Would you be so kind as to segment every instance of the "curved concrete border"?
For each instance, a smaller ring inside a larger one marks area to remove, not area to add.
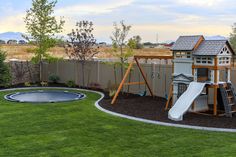
[[[95,102],[95,107],[99,110],[108,114],[119,117],[128,119],[142,122],[152,124],[164,126],[175,127],[189,129],[202,130],[206,131],[223,132],[227,132],[236,133],[236,129],[219,128],[207,127],[196,126],[177,124],[169,123],[157,121],[144,119],[142,118],[138,118],[122,114],[110,111],[103,108],[99,105],[99,102],[104,98],[104,94],[100,92],[91,90],[74,88],[55,87],[54,87],[28,87],[24,88],[16,88],[6,89],[0,90],[1,91],[10,91],[19,90],[36,89],[59,89],[74,90],[90,92],[96,93],[100,95],[102,97]]]

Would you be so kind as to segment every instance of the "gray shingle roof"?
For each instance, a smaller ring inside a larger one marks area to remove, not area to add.
[[[196,51],[193,52],[193,55],[208,55],[212,56],[210,55],[214,56],[219,54],[223,47],[227,44],[227,40],[206,40],[202,42],[196,50]]]
[[[182,50],[185,51],[192,51],[197,43],[200,39],[200,38],[204,36],[199,35],[197,36],[180,36],[175,43],[171,49],[174,51]]]

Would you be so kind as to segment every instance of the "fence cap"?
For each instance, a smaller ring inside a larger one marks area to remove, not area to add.
[[[26,60],[22,60],[13,58],[11,59],[8,60],[10,61],[24,61]]]
[[[157,55],[135,55],[134,58],[141,59],[173,59],[173,56],[168,55],[164,56],[163,54],[163,56]]]

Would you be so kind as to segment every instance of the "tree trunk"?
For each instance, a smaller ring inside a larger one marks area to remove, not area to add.
[[[42,52],[39,56],[39,81],[42,82]],[[39,43],[39,49],[42,50],[42,47]]]
[[[120,69],[121,73],[121,80],[123,80],[124,74],[124,64],[123,51],[123,46],[122,48],[123,43],[120,48],[121,52],[121,65]],[[122,86],[121,92],[123,93],[123,88]]]
[[[42,82],[42,67],[43,63],[41,59],[39,63],[39,81]]]
[[[87,83],[87,87],[91,86],[92,81],[90,84],[91,71],[91,62],[88,66],[88,71],[87,69],[88,73]],[[97,81],[97,83],[98,83],[98,82]]]
[[[132,71],[130,71],[129,80],[130,83],[131,81]],[[128,86],[127,93],[131,92],[130,91],[130,86]]]
[[[85,83],[84,72],[85,71],[84,68],[84,64],[85,64],[83,60],[82,63],[82,81],[83,87],[85,87]]]
[[[123,79],[124,73],[124,68],[123,70],[124,66],[124,62],[123,53],[123,49],[122,44],[120,48],[121,52],[121,81]]]
[[[115,64],[113,68],[114,72],[114,76],[115,86],[117,86],[117,81],[116,70],[116,66]]]

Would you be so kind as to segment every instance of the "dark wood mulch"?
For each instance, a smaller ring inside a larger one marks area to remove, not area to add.
[[[100,102],[101,107],[102,107],[108,110],[127,115],[135,117],[144,118],[144,119],[153,120],[164,122],[180,124],[184,124],[198,126],[212,127],[223,128],[231,128],[236,129],[236,113],[233,118],[222,117],[218,117],[207,115],[202,115],[194,113],[188,113],[184,116],[184,120],[180,122],[176,122],[168,119],[168,111],[164,111],[166,101],[164,98],[152,97],[141,97],[137,95],[126,94],[120,95],[115,105],[111,105],[111,98],[108,97],[106,92],[106,95],[104,99]]]

